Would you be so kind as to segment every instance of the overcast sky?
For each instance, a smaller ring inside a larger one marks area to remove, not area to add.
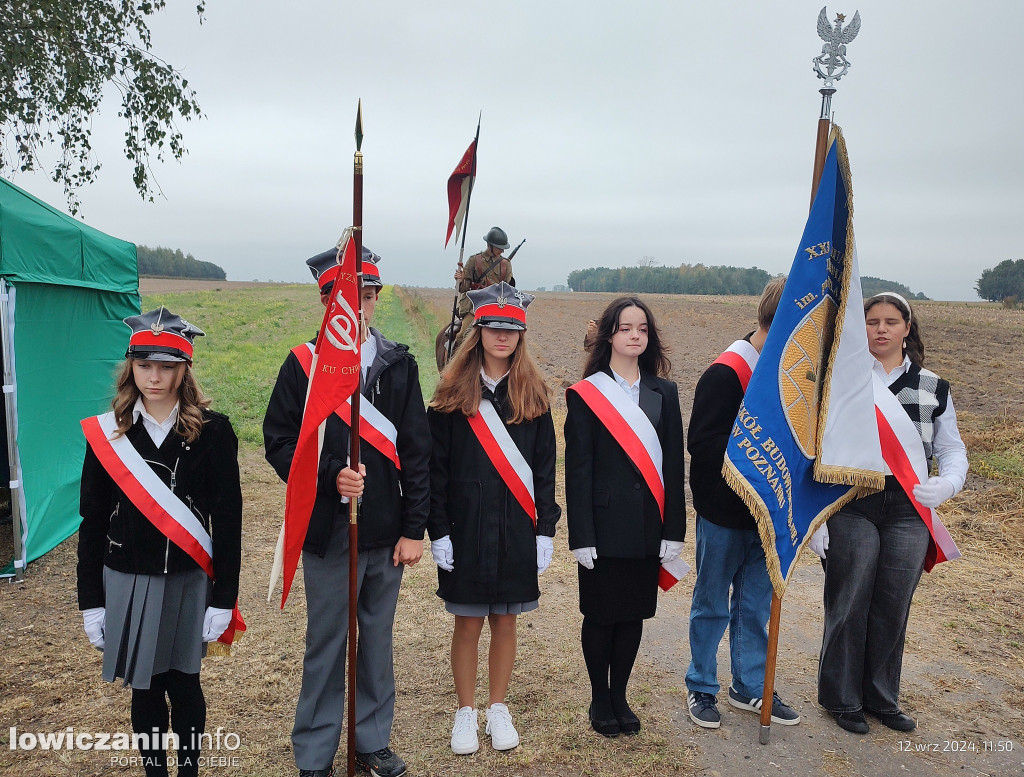
[[[94,147],[103,166],[99,182],[80,191],[86,222],[137,244],[169,246],[223,266],[231,280],[310,280],[303,260],[331,246],[351,219],[352,134],[358,97],[364,102],[365,243],[382,256],[384,282],[449,286],[459,247],[443,248],[447,216],[446,181],[475,133],[478,111],[484,115],[465,255],[478,251],[490,226],[503,226],[513,244],[528,238],[514,264],[521,288],[564,284],[571,269],[635,264],[646,255],[665,265],[702,262],[787,272],[807,215],[820,86],[810,64],[823,45],[815,30],[820,1],[701,3],[684,0],[455,2],[211,0],[201,26],[188,2],[173,2],[152,21],[155,51],[183,71],[196,90],[206,118],[182,125],[189,156],[155,168],[164,197],[147,204],[137,196],[120,146],[123,133],[112,101],[94,121]],[[890,278],[937,299],[976,299],[974,286],[983,268],[1023,256],[1024,192],[1024,103],[1020,77],[1024,4],[1021,0],[911,3],[861,0],[827,7],[830,19],[859,10],[863,27],[846,52],[852,65],[831,104],[847,140],[853,177],[855,222],[862,274]],[[43,175],[19,174],[13,182],[61,208],[63,193]]]

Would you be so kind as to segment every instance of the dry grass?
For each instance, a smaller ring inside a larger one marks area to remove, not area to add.
[[[928,734],[1011,739],[1024,747],[1024,644],[1021,565],[1024,548],[1024,476],[1017,470],[1024,431],[1024,392],[1014,389],[1024,371],[1024,355],[1018,345],[1024,316],[992,307],[924,303],[921,308],[937,345],[929,356],[937,373],[953,378],[955,399],[973,467],[968,487],[942,514],[966,558],[940,567],[921,584],[912,613],[902,693],[908,708],[922,712]],[[542,577],[541,609],[520,618],[519,653],[508,698],[523,744],[506,755],[492,751],[485,736],[478,754],[454,757],[447,744],[456,701],[447,661],[452,622],[434,593],[437,579],[429,557],[406,573],[396,620],[397,714],[392,745],[409,763],[411,775],[592,776],[711,773],[704,753],[713,754],[723,773],[748,776],[757,766],[742,754],[722,760],[731,747],[757,753],[736,716],[735,734],[694,732],[680,712],[685,653],[685,590],[674,599],[680,630],[668,658],[642,653],[631,684],[631,701],[646,726],[640,737],[607,741],[590,731],[586,720],[587,680],[580,650],[575,568],[561,526],[552,568]],[[83,637],[74,591],[75,544],[72,539],[32,565],[25,586],[0,586],[0,774],[55,777],[109,773],[109,762],[96,752],[27,753],[8,749],[8,726],[24,731],[128,731],[128,690],[100,681],[99,655]],[[207,659],[203,670],[210,730],[220,726],[241,736],[240,767],[222,772],[263,777],[294,773],[289,736],[300,682],[305,614],[301,577],[284,612],[266,603],[266,581],[283,505],[283,487],[255,448],[242,452],[245,517],[241,605],[251,629],[230,658]],[[780,741],[804,754],[803,763],[816,774],[885,774],[914,764],[914,757],[895,762],[892,732],[873,732],[867,744],[841,737],[813,706],[814,650],[820,635],[811,616],[820,603],[820,592],[803,585],[787,595],[785,631],[803,629],[792,653],[801,663],[779,664],[784,687],[806,689],[799,700],[804,722]],[[654,298],[652,302],[671,341],[675,377],[687,417],[697,376],[724,346],[722,333],[743,334],[743,321],[753,319],[755,299]],[[611,295],[547,294],[531,313],[541,325],[531,330],[531,343],[556,392],[556,429],[565,410],[561,387],[578,377],[582,322],[601,309]],[[450,312],[451,292],[417,293],[426,306],[415,315],[425,322]],[[951,761],[933,759],[927,774],[952,773]],[[479,671],[478,706],[486,699],[486,660]],[[1001,773],[981,758],[972,762],[985,773]],[[865,760],[872,745],[882,754],[876,763]],[[666,605],[658,621],[675,611]]]

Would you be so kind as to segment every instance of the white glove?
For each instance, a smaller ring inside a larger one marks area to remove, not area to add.
[[[452,571],[454,562],[453,546],[449,534],[439,539],[431,541],[431,554],[436,565],[440,568],[447,571]]]
[[[829,546],[829,536],[827,524],[822,524],[812,535],[809,541],[809,547],[817,556],[823,560],[826,558],[826,552]]]
[[[536,539],[537,557],[537,564],[538,574],[542,574],[549,566],[552,558],[553,550],[553,538],[542,535],[537,535]]]
[[[571,551],[579,564],[591,571],[594,567],[594,561],[597,557],[596,547],[587,547],[585,548],[578,548]]]
[[[104,634],[105,622],[105,607],[96,607],[82,611],[84,625],[84,629],[90,642],[99,650],[103,651],[105,644]]]
[[[233,610],[209,607],[205,611],[202,642],[212,642],[217,640],[229,626],[231,619]]]
[[[922,505],[929,508],[936,508],[954,495],[955,489],[952,483],[940,476],[933,476],[923,483],[914,486],[913,491],[914,498]]]
[[[660,550],[660,560],[662,564],[670,563],[679,557],[683,548],[683,541],[662,540]]]

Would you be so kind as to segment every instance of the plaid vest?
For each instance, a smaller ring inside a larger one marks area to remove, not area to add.
[[[931,459],[933,453],[934,419],[945,411],[949,390],[949,383],[935,374],[916,365],[912,364],[907,372],[889,387],[915,425],[921,437],[927,459]]]

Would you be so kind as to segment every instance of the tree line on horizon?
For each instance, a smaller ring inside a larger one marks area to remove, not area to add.
[[[616,268],[599,267],[571,271],[566,282],[572,291],[720,295],[737,295],[758,296],[773,275],[757,267],[743,268],[727,266],[709,266],[699,263],[694,265],[684,264],[677,267],[652,266],[648,265]],[[928,299],[923,293],[915,293],[899,282],[866,276],[861,279],[864,296],[868,297],[883,291],[894,291],[910,299]]]
[[[1017,307],[1024,299],[1024,259],[1004,260],[994,267],[985,269],[976,283],[976,290],[980,298],[994,302],[1001,302],[1008,307]]]
[[[219,266],[210,262],[198,260],[191,254],[185,254],[179,249],[159,247],[154,248],[137,245],[138,271],[140,276],[150,276],[211,279],[216,280],[226,280],[226,272]]]

